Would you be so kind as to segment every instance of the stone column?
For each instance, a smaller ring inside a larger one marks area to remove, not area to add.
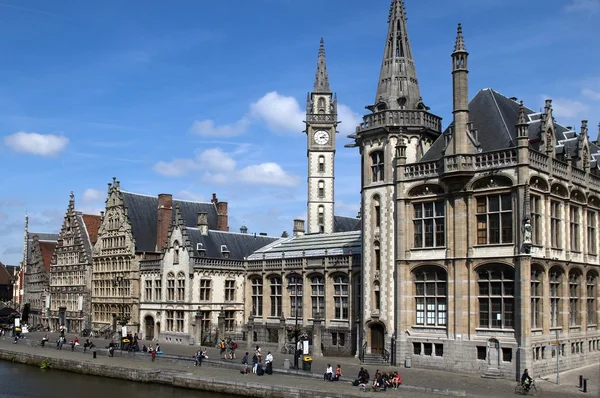
[[[196,339],[196,344],[201,346],[202,344],[202,315],[200,310],[197,310],[195,314],[195,326],[194,335]]]
[[[286,325],[286,320],[283,314],[283,312],[280,318],[280,322],[278,336],[278,351],[281,352],[285,346],[287,340]]]
[[[320,314],[316,314],[313,320],[313,342],[312,353],[313,357],[322,357],[323,355],[321,348],[322,338],[322,322]]]
[[[249,351],[251,351],[253,347],[253,343],[254,325],[254,316],[250,315],[248,319],[247,330],[247,337],[246,335],[247,341],[247,347]]]
[[[219,311],[218,320],[219,339],[225,339],[225,313],[222,306],[220,313]]]

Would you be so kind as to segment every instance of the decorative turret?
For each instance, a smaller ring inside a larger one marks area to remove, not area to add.
[[[517,131],[517,137],[520,138],[527,138],[528,136],[528,125],[524,107],[523,102],[524,101],[520,101],[519,110],[519,115],[518,120],[516,125]]]
[[[549,156],[554,157],[555,155],[555,143],[554,124],[554,120],[552,112],[552,99],[546,99],[544,109],[541,116],[541,128],[544,135],[544,141],[545,151]]]
[[[586,172],[589,171],[590,163],[590,157],[589,142],[587,120],[582,120],[579,138],[580,138],[580,142],[579,149],[580,147],[578,166],[584,169]]]

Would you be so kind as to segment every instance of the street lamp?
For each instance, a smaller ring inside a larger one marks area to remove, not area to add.
[[[299,341],[298,318],[298,287],[299,281],[301,284],[301,279],[295,276],[291,276],[288,280],[288,288],[294,290],[294,303],[295,321],[294,336],[295,340],[294,351],[294,369],[298,370],[299,368],[298,361],[299,363],[299,354],[298,345]]]

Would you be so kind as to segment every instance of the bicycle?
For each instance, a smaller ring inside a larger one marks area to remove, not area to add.
[[[532,380],[529,386],[529,387],[528,391],[522,383],[518,383],[516,387],[515,388],[515,394],[521,395],[525,395],[540,396],[542,392],[541,388],[540,387],[536,385],[534,380]]]

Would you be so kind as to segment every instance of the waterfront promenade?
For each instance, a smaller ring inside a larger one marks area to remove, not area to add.
[[[306,372],[283,372],[283,359],[291,359],[291,356],[275,353],[275,373],[271,376],[242,375],[239,371],[241,358],[245,350],[238,349],[238,360],[220,360],[217,348],[208,348],[209,360],[205,362],[201,368],[194,367],[191,357],[197,347],[171,344],[160,344],[164,355],[159,357],[153,364],[148,355],[122,353],[118,351],[113,358],[107,358],[105,346],[109,341],[102,339],[94,339],[99,354],[95,360],[90,353],[83,354],[81,346],[71,353],[69,345],[65,345],[61,351],[55,349],[55,334],[50,335],[50,344],[43,348],[38,345],[43,334],[31,333],[16,345],[7,336],[0,341],[0,350],[33,355],[39,355],[58,359],[151,372],[159,372],[163,375],[179,375],[178,385],[194,386],[193,379],[218,381],[235,387],[230,391],[238,393],[240,389],[249,389],[250,393],[265,390],[282,392],[286,396],[303,396],[294,395],[294,391],[310,391],[310,396],[362,396],[366,394],[349,383],[357,374],[360,364],[355,358],[316,358],[313,363],[313,375]],[[505,397],[513,394],[515,382],[508,380],[495,380],[483,379],[475,375],[452,374],[448,372],[395,367],[401,373],[405,385],[396,391],[388,390],[387,394],[399,396],[420,398],[440,396],[445,393],[457,396],[465,395],[475,397]],[[590,392],[587,396],[597,396],[599,365],[578,371],[564,373],[561,377],[561,385],[557,386],[550,382],[538,381],[544,392],[544,397],[566,397],[583,395],[576,387],[578,373],[590,378]],[[344,376],[343,381],[331,383],[322,381],[322,373],[327,363],[342,365]],[[373,375],[376,369],[369,367],[369,372]],[[440,390],[434,394],[431,388]],[[68,340],[73,336],[66,336]]]

